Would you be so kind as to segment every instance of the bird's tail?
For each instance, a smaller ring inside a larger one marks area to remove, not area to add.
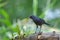
[[[46,23],[45,24],[50,26],[50,24]]]

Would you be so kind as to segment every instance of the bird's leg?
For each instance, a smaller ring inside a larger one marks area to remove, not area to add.
[[[40,30],[38,34],[39,35],[43,34],[42,33],[41,31],[41,27],[40,25]]]
[[[36,25],[36,29],[35,34],[38,28],[38,25]]]
[[[39,33],[41,33],[41,27],[43,26],[40,26],[40,30]]]
[[[40,33],[41,31],[41,25],[40,27]]]

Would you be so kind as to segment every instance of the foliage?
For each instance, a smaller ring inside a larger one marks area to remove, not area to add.
[[[14,34],[12,33],[17,32],[18,35],[20,35],[22,26],[21,25],[19,26],[17,22],[17,19],[21,19],[21,20],[25,18],[27,18],[31,15],[35,15],[39,17],[44,18],[45,16],[45,12],[49,9],[53,9],[60,8],[60,0],[0,0],[0,34],[1,36],[0,37],[2,37],[1,40],[9,40],[9,39],[6,34],[7,32],[11,32],[11,35],[14,36]],[[58,18],[57,18],[47,21],[53,25],[53,27],[60,28],[59,25],[60,27],[59,23],[60,25],[60,20],[59,22],[60,19]],[[26,35],[24,36],[27,36],[33,32],[29,32],[31,31],[29,30],[25,32]],[[15,23],[12,22],[16,22],[16,25]],[[15,24],[15,26],[13,25]],[[55,26],[55,24],[56,24],[56,25]],[[1,32],[1,30],[2,30],[2,31]]]

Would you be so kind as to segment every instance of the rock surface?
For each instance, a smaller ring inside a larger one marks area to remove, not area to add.
[[[23,40],[60,40],[60,33],[57,33],[53,31],[52,33],[43,33],[40,35],[37,34],[39,33],[32,34],[27,37],[22,39]]]

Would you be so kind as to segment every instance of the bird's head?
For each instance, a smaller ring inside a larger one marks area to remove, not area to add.
[[[33,15],[28,18],[34,19],[33,18],[34,16]]]

